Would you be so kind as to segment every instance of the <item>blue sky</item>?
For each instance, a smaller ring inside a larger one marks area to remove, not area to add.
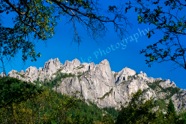
[[[164,79],[170,79],[175,82],[178,87],[186,89],[186,80],[185,76],[186,74],[186,70],[179,67],[175,64],[171,62],[161,63],[153,63],[152,67],[148,67],[145,63],[145,59],[144,55],[139,54],[140,50],[144,48],[153,41],[159,38],[158,31],[150,40],[142,33],[148,31],[151,27],[147,25],[139,25],[136,20],[137,15],[133,13],[129,13],[128,15],[130,22],[134,25],[130,28],[128,28],[128,33],[126,33],[124,38],[120,39],[114,31],[112,26],[108,26],[109,30],[105,36],[95,40],[91,39],[86,33],[85,29],[81,28],[79,30],[80,36],[81,34],[82,41],[79,46],[76,42],[73,41],[73,33],[72,26],[63,22],[64,21],[59,21],[58,25],[55,30],[55,34],[53,38],[50,39],[45,42],[41,41],[35,41],[37,51],[41,52],[42,56],[36,62],[32,62],[28,61],[25,63],[23,63],[20,58],[22,57],[18,54],[6,67],[7,72],[13,69],[20,71],[20,70],[24,70],[30,66],[43,67],[45,62],[52,58],[59,58],[63,64],[66,60],[72,60],[77,57],[81,62],[91,62],[98,63],[104,59],[108,59],[110,63],[112,70],[116,71],[120,71],[123,67],[128,67],[134,70],[139,73],[141,71],[145,72],[148,76],[157,78],[161,77]]]

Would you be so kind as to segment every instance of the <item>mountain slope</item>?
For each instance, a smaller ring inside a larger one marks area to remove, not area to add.
[[[167,104],[170,98],[172,99],[175,106],[177,110],[186,109],[186,91],[176,87],[175,83],[169,80],[164,80],[160,78],[156,78],[148,77],[145,73],[141,72],[138,74],[133,70],[129,68],[125,67],[121,71],[117,72],[113,72],[110,67],[109,62],[106,60],[101,61],[99,64],[89,63],[80,63],[80,61],[76,59],[72,61],[66,61],[64,64],[60,63],[59,59],[52,59],[45,63],[43,68],[30,67],[24,71],[19,72],[12,70],[9,74],[10,77],[14,77],[22,80],[34,82],[39,80],[43,82],[44,85],[51,85],[55,91],[82,99],[88,102],[92,102],[96,104],[101,108],[108,107],[112,107],[119,108],[122,106],[126,106],[130,102],[132,95],[139,90],[143,91],[142,99],[148,100],[152,98],[162,100]],[[47,82],[53,82],[49,84]]]

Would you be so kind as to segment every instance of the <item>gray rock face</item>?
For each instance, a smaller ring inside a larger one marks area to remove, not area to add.
[[[170,81],[170,79],[166,80],[165,82],[161,82],[159,85],[162,87],[166,88],[173,87],[174,87],[175,89],[176,85],[174,82]]]
[[[59,59],[51,59],[47,62],[46,62],[43,68],[30,67],[25,71],[18,72],[14,70],[10,71],[8,76],[18,78],[22,80],[33,82],[38,80],[42,82],[58,79],[57,81],[59,85],[54,86],[53,89],[60,93],[78,97],[78,98],[83,99],[87,102],[92,102],[96,104],[100,107],[112,107],[119,108],[122,106],[126,106],[129,102],[134,94],[139,90],[143,91],[142,99],[148,100],[153,98],[154,99],[167,99],[171,98],[175,105],[177,110],[186,109],[186,91],[180,90],[176,87],[175,83],[168,80],[163,80],[160,78],[156,79],[151,77],[148,77],[146,73],[141,71],[138,75],[134,70],[126,67],[118,72],[114,72],[111,70],[109,62],[106,60],[101,61],[99,64],[89,63],[81,63],[77,58],[72,61],[67,61],[63,64],[60,63]],[[59,79],[58,75],[66,75],[60,78]]]
[[[13,77],[26,81],[33,82],[37,80],[43,81],[45,80],[49,80],[53,78],[53,74],[57,72],[62,66],[62,65],[59,60],[58,58],[54,59],[51,59],[47,62],[45,63],[44,68],[40,68],[38,69],[35,67],[31,66],[28,68],[27,68],[25,72],[23,71],[22,71],[19,73],[15,70],[10,71],[8,75],[8,76]]]
[[[131,69],[126,67],[127,68],[122,69],[116,76],[116,83],[123,82],[124,81],[128,81],[129,80],[129,76],[133,76],[137,73],[135,71]]]
[[[62,65],[59,60],[58,58],[54,59],[51,59],[47,62],[45,64],[43,69],[44,77],[49,78],[47,79],[51,79],[54,73],[58,71],[61,67]],[[40,77],[38,78],[42,78],[43,77],[42,72],[43,71],[39,72],[42,74],[38,76]]]
[[[186,91],[184,90],[182,90],[178,93],[173,95],[171,98],[174,103],[174,105],[175,105],[177,110],[181,110],[182,109],[186,110]]]

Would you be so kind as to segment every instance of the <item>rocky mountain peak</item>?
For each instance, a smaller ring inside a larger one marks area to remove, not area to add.
[[[81,63],[78,59],[74,59],[73,61],[72,59],[72,64],[76,67],[80,65]]]
[[[106,66],[110,66],[109,61],[106,59],[103,60],[99,63]]]
[[[148,77],[147,74],[141,71],[140,73],[136,73],[136,71],[131,69],[127,67],[123,68],[121,71],[117,72],[112,71],[108,60],[105,59],[98,64],[90,63],[81,63],[77,58],[71,61],[67,61],[62,65],[57,57],[56,59],[51,59],[45,63],[44,67],[38,69],[32,66],[28,68],[24,73],[24,71],[18,72],[15,70],[10,71],[8,76],[18,78],[22,80],[29,81],[33,83],[39,80],[44,85],[46,81],[50,82],[55,80],[58,85],[54,85],[53,89],[58,92],[83,99],[87,102],[91,101],[96,104],[100,107],[112,107],[119,108],[128,104],[131,99],[133,94],[139,90],[143,91],[142,99],[161,99],[165,100],[172,99],[175,105],[177,110],[186,109],[186,91],[178,89],[174,82],[169,80],[164,80],[160,78],[156,78]]]
[[[54,58],[56,59],[51,59],[45,63],[44,68],[45,71],[48,72],[50,71],[54,73],[55,71],[59,69],[62,65],[59,60],[58,58]]]

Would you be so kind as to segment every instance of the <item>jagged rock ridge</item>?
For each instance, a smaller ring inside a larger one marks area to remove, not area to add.
[[[163,99],[166,103],[170,99],[172,99],[175,105],[177,110],[186,109],[186,91],[180,89],[176,87],[175,83],[169,80],[163,80],[160,78],[156,79],[151,77],[148,77],[146,73],[141,72],[138,74],[133,70],[129,68],[125,67],[119,72],[114,72],[111,70],[109,62],[106,60],[101,61],[99,64],[89,63],[81,63],[77,58],[72,61],[67,61],[62,65],[57,57],[56,59],[51,59],[47,62],[45,64],[43,68],[30,67],[25,71],[18,72],[15,70],[10,71],[8,76],[18,78],[22,80],[33,82],[38,80],[44,83],[50,81],[55,80],[57,85],[55,85],[53,89],[60,93],[69,95],[77,97],[83,99],[87,102],[91,101],[96,104],[100,107],[112,107],[119,108],[122,106],[126,106],[130,100],[133,94],[139,90],[143,90],[143,98],[147,100],[152,98],[157,99]]]

